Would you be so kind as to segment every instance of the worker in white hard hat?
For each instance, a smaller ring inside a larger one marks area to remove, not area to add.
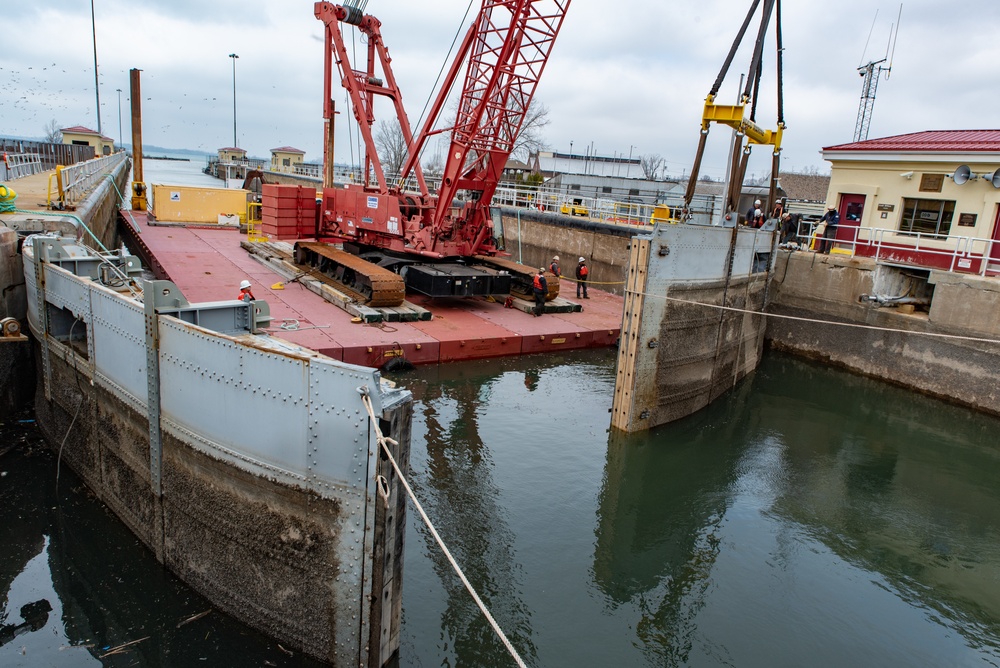
[[[558,255],[554,255],[550,264],[549,270],[555,277],[561,277],[560,260]]]
[[[753,206],[749,209],[745,217],[744,222],[745,225],[753,225],[755,221],[756,217],[756,213],[758,209],[762,209],[761,200],[756,199]]]
[[[251,284],[249,280],[244,279],[240,284],[240,292],[237,298],[238,300],[247,302],[256,300],[251,290]]]
[[[582,290],[582,298],[589,299],[587,292],[587,278],[589,274],[589,270],[586,264],[585,258],[581,256],[578,261],[578,265],[575,274],[577,281],[577,298],[581,298],[581,288]]]

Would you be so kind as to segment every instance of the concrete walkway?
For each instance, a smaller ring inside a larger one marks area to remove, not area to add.
[[[49,170],[41,173],[5,182],[4,184],[14,190],[17,195],[16,206],[21,209],[35,211],[48,211],[47,202],[50,175],[55,175],[55,170]],[[55,178],[52,178],[53,197],[57,197],[58,193]]]

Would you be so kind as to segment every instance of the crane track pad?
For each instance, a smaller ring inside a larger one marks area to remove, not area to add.
[[[358,297],[365,305],[373,307],[393,307],[402,305],[405,297],[405,288],[403,280],[398,274],[367,261],[355,255],[326,244],[315,242],[297,242],[295,246],[295,264],[314,267],[322,274]]]

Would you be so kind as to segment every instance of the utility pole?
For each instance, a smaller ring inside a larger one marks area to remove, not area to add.
[[[237,112],[236,89],[236,78],[235,61],[240,57],[236,54],[232,53],[228,55],[232,59],[233,67],[233,99],[234,117],[233,121],[234,131],[234,140],[233,147],[238,149],[237,130]]]

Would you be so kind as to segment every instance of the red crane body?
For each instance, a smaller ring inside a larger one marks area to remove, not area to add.
[[[325,23],[324,82],[324,117],[330,122],[334,113],[331,88],[335,62],[343,85],[348,92],[365,146],[364,176],[374,173],[377,184],[324,189],[318,220],[317,239],[350,242],[396,254],[435,258],[468,258],[474,256],[493,256],[499,253],[490,203],[571,0],[482,0],[480,12],[465,36],[419,134],[414,138],[381,34],[379,20],[354,8],[323,2],[315,3],[314,14]],[[389,183],[378,156],[372,131],[375,95],[391,99],[399,126],[409,150],[397,182]],[[421,152],[431,136],[450,131],[451,140],[438,193],[429,193],[419,162]],[[354,25],[366,36],[368,48],[366,70],[352,69],[340,24]],[[466,67],[456,121],[450,128],[434,129],[452,87],[465,63]],[[419,192],[404,192],[399,186],[413,173]],[[455,202],[461,190],[466,193],[461,202]]]

